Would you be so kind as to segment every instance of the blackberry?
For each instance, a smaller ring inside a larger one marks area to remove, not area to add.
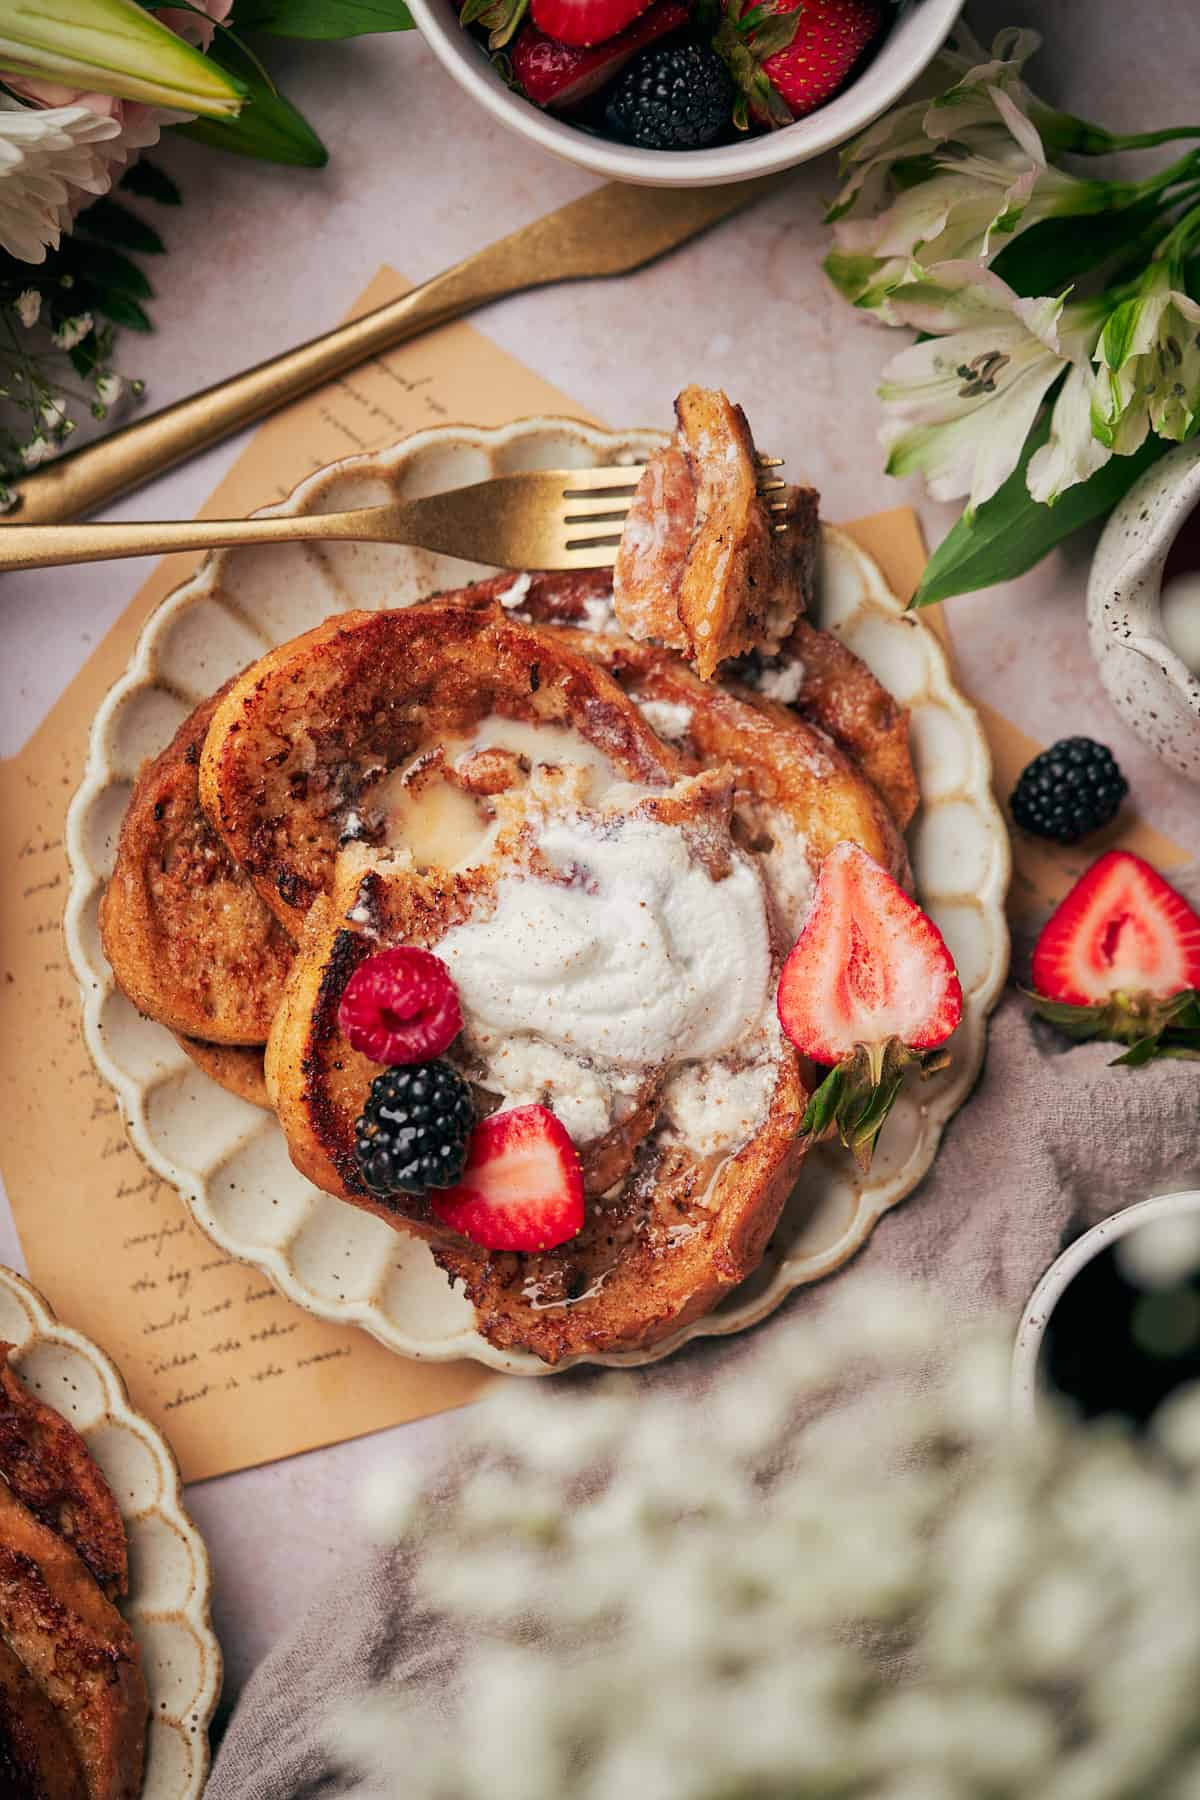
[[[1030,833],[1068,846],[1109,823],[1116,815],[1129,788],[1108,747],[1083,736],[1060,740],[1032,760],[1024,769],[1011,796],[1010,805],[1015,822]]]
[[[734,96],[733,84],[725,64],[713,50],[695,41],[654,46],[640,54],[621,77],[608,103],[606,115],[609,126],[618,136],[643,147],[665,150],[696,149],[713,143],[730,123]]]
[[[373,1080],[369,1097],[356,1124],[355,1156],[364,1182],[373,1194],[417,1193],[452,1186],[461,1176],[474,1119],[474,1105],[469,1085],[448,1062],[440,1059],[388,1068]]]

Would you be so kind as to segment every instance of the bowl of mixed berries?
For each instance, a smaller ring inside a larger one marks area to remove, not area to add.
[[[506,126],[554,153],[609,177],[648,185],[697,186],[747,179],[803,162],[852,137],[888,108],[930,63],[954,25],[962,0],[531,0],[411,0],[412,15],[437,56],[457,81]]]

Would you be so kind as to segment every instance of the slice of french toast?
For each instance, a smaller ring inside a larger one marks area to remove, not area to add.
[[[115,1600],[128,1590],[126,1530],[114,1497],[81,1436],[61,1414],[35,1397],[18,1377],[9,1362],[14,1346],[0,1342],[0,1476],[28,1509],[75,1550],[106,1596]]]
[[[61,1714],[52,1705],[17,1656],[0,1637],[0,1800],[88,1800],[83,1774]]]
[[[667,781],[677,765],[611,679],[569,645],[511,617],[486,591],[389,611],[341,614],[273,651],[244,673],[221,698],[206,736],[200,766],[200,796],[206,813],[231,855],[290,932],[297,932],[308,907],[331,884],[338,845],[358,838],[377,845],[387,830],[385,780],[423,750],[468,731],[494,712],[520,725],[572,727],[630,780]]]
[[[251,1104],[270,1110],[271,1103],[267,1092],[263,1070],[264,1053],[262,1046],[220,1045],[177,1034],[175,1039],[191,1060],[206,1075],[227,1091]]]
[[[818,539],[817,496],[810,488],[787,489],[779,513],[772,512],[758,490],[760,474],[755,447],[744,412],[720,392],[690,386],[676,400],[677,432],[673,444],[649,458],[624,527],[612,581],[618,623],[631,637],[680,651],[702,679],[710,680],[724,661],[754,651],[775,653],[812,597]]]
[[[909,715],[845,643],[799,618],[777,656],[767,664],[754,657],[743,679],[766,696],[787,695],[786,703],[818,727],[846,752],[880,792],[900,829],[908,827],[921,799],[908,741]]]
[[[127,1624],[102,1592],[72,1547],[25,1508],[5,1481],[0,1481],[0,1637],[28,1672],[60,1717],[82,1773],[87,1800],[136,1800],[141,1791],[148,1701],[137,1645]]]
[[[636,1082],[630,1107],[596,1137],[577,1143],[589,1205],[582,1233],[566,1244],[536,1256],[490,1256],[438,1223],[425,1196],[399,1194],[385,1198],[368,1193],[354,1156],[355,1125],[379,1068],[347,1043],[338,1023],[339,1003],[354,969],[380,948],[403,942],[446,953],[454,928],[493,914],[498,887],[523,865],[519,821],[508,841],[501,833],[487,866],[450,871],[390,864],[357,845],[342,852],[332,893],[313,902],[267,1051],[267,1080],[295,1163],[315,1184],[433,1242],[434,1255],[477,1305],[481,1330],[498,1346],[528,1349],[548,1361],[606,1350],[650,1346],[707,1309],[756,1266],[803,1157],[799,1126],[808,1093],[799,1061],[777,1032],[762,1030],[749,1053],[692,1065],[677,1082],[663,1069],[650,1069]],[[695,856],[706,857],[718,883],[734,860],[750,862],[729,836],[730,772],[714,769],[607,812],[596,836],[610,840],[637,819],[691,832]],[[678,1128],[688,1114],[705,1116],[711,1100],[711,1118],[741,1106],[728,1140],[712,1151]],[[470,1027],[450,1054],[474,1082],[482,1110],[504,1104],[476,1060]],[[535,845],[524,842],[524,880],[555,879],[553,870],[539,872]],[[581,1058],[581,1079],[590,1079],[595,1065]],[[569,1088],[542,1101],[570,1102]],[[530,1039],[537,1041],[539,1019],[529,1018]]]
[[[181,726],[168,746],[140,771],[121,828],[114,871],[100,905],[102,944],[122,992],[145,1014],[182,1035],[228,1044],[264,1043],[293,950],[288,937],[248,883],[205,818],[199,802],[198,775],[201,748],[221,698],[220,693],[200,705]]]

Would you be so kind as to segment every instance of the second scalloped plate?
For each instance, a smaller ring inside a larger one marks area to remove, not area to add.
[[[139,1016],[115,987],[100,945],[97,911],[133,778],[143,758],[158,752],[194,705],[249,662],[335,612],[406,604],[486,572],[475,565],[398,546],[338,543],[252,547],[215,553],[149,619],[128,670],[106,699],[93,728],[87,772],[67,822],[72,881],[66,916],[67,942],[83,993],[85,1034],[93,1059],[117,1093],[134,1144],[151,1167],[179,1190],[200,1227],[226,1252],[263,1270],[289,1298],[332,1323],[360,1325],[400,1354],[438,1360],[467,1356],[511,1373],[547,1373],[546,1365],[527,1353],[498,1351],[475,1331],[473,1308],[436,1267],[426,1245],[315,1189],[293,1169],[275,1119],[215,1086],[188,1060],[168,1032]],[[811,1156],[759,1270],[714,1312],[651,1349],[579,1359],[626,1367],[659,1359],[693,1337],[738,1332],[765,1317],[796,1287],[829,1274],[861,1247],[884,1212],[912,1191],[933,1160],[943,1127],[971,1090],[984,1056],[987,1016],[1005,980],[1009,948],[1003,908],[1009,873],[1008,835],[991,793],[989,751],[976,713],[954,685],[941,644],[919,615],[906,614],[873,561],[840,532],[824,526],[817,622],[844,640],[912,714],[912,742],[923,799],[908,838],[918,894],[946,937],[959,969],[966,1005],[949,1067],[898,1100],[868,1178],[837,1150]],[[378,454],[347,459],[315,473],[273,512],[312,513],[409,498],[516,470],[638,461],[664,440],[655,432],[615,433],[541,417],[494,430],[435,427]]]
[[[183,1508],[179,1473],[173,1455],[157,1430],[133,1408],[115,1365],[89,1339],[61,1322],[38,1291],[12,1270],[0,1266],[0,1340],[14,1345],[13,1369],[34,1395],[64,1416],[81,1435],[112,1490],[125,1526],[129,1545],[130,1593],[120,1604],[139,1646],[151,1704],[142,1800],[200,1800],[209,1767],[208,1729],[221,1688],[222,1659],[209,1617],[211,1574],[203,1540]]]

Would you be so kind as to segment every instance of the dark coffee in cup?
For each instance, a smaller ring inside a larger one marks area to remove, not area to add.
[[[1200,1264],[1186,1254],[1176,1255],[1173,1269],[1170,1258],[1146,1259],[1138,1253],[1151,1242],[1145,1235],[1162,1228],[1149,1222],[1108,1245],[1083,1266],[1062,1292],[1047,1321],[1039,1366],[1044,1383],[1088,1418],[1116,1415],[1144,1427],[1164,1400],[1182,1385],[1200,1380]]]

